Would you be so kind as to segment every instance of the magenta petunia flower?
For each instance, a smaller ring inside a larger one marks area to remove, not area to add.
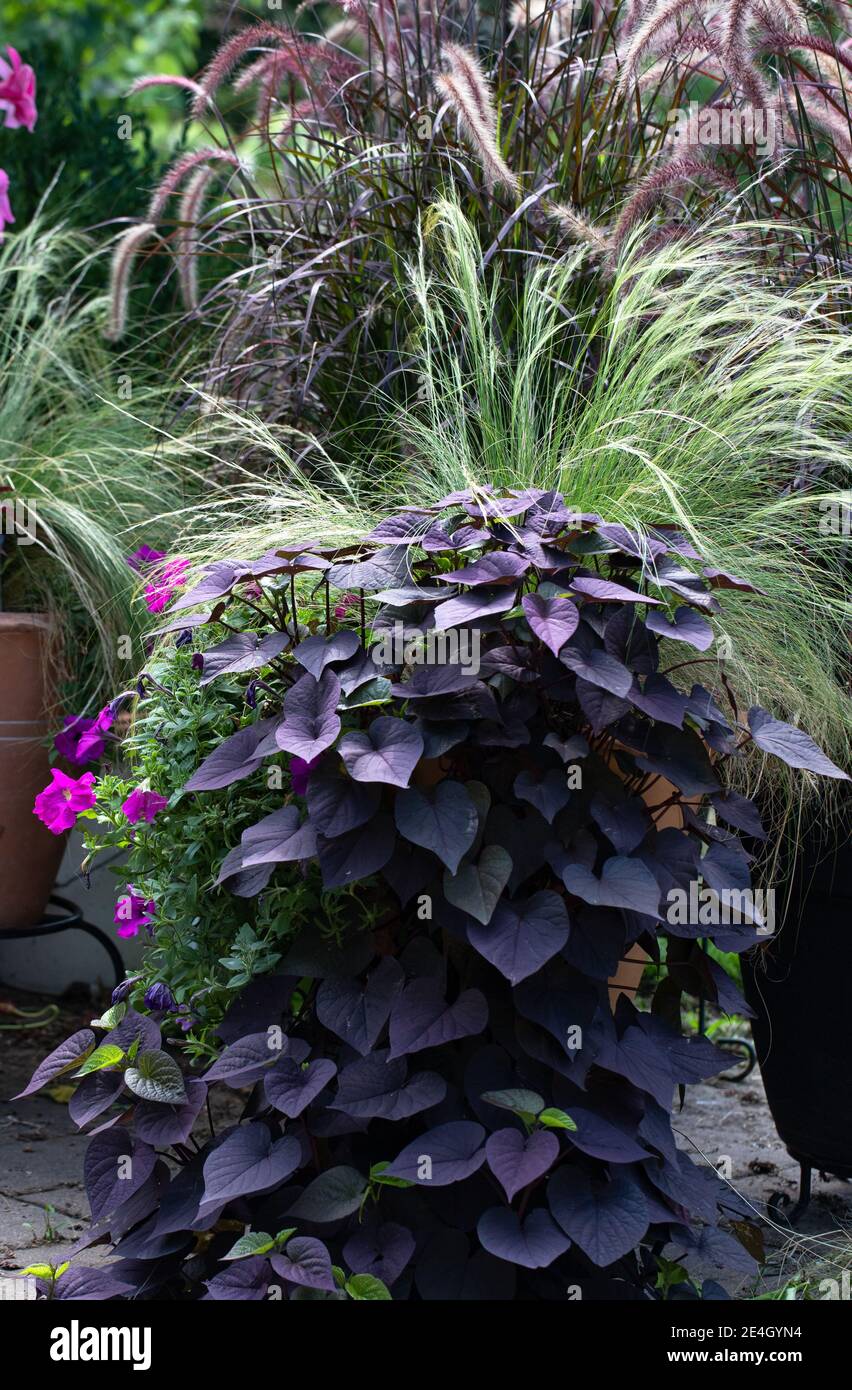
[[[93,789],[95,777],[93,772],[84,773],[79,779],[73,779],[54,767],[51,772],[52,782],[35,797],[33,812],[53,834],[59,835],[73,827],[80,812],[92,808],[96,803],[96,796]]]
[[[125,893],[118,898],[114,915],[114,922],[119,937],[126,938],[136,936],[142,926],[148,927],[153,920],[156,912],[156,903],[152,900],[145,900],[143,896],[137,893],[132,885],[127,885]]]
[[[177,590],[186,580],[186,572],[190,564],[188,559],[178,558],[167,563],[146,586],[144,592],[144,600],[150,612],[154,614],[161,612],[174,596]]]
[[[289,766],[292,790],[298,795],[305,796],[311,772],[321,760],[321,754],[310,761],[306,761],[296,756],[291,757]]]
[[[335,607],[333,613],[335,618],[340,619],[345,617],[348,609],[359,602],[358,595],[347,591]]]
[[[127,564],[134,570],[138,572],[149,566],[156,564],[166,558],[165,553],[156,550],[143,543],[137,550],[127,557]]]
[[[129,795],[121,805],[121,809],[128,819],[134,824],[144,821],[151,824],[155,817],[167,804],[167,798],[152,791],[147,791],[137,788]]]
[[[24,127],[31,133],[37,121],[36,92],[36,77],[32,67],[22,63],[18,52],[11,46],[6,47],[12,65],[0,57],[0,108],[5,114],[5,126],[9,128]]]
[[[13,224],[15,220],[8,195],[9,179],[5,170],[0,169],[0,243],[3,239],[5,224]]]
[[[107,706],[93,719],[80,716],[66,716],[63,722],[63,731],[54,738],[54,745],[60,755],[79,765],[98,760],[103,754],[108,735],[113,723],[114,717],[111,706]]]

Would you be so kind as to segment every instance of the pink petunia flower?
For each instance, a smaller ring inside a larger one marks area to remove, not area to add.
[[[348,608],[358,603],[359,599],[357,595],[347,591],[333,610],[334,617],[338,619],[345,618]]]
[[[121,809],[130,822],[135,824],[144,821],[151,824],[155,817],[167,804],[168,798],[151,791],[147,791],[137,788],[129,795],[121,805]]]
[[[53,834],[59,835],[73,827],[80,812],[92,808],[96,803],[96,796],[93,789],[95,777],[93,772],[86,773],[78,779],[73,779],[54,767],[51,772],[52,781],[35,799],[33,812]]]
[[[167,563],[146,586],[144,592],[144,600],[150,612],[154,614],[161,612],[174,596],[177,590],[186,580],[186,572],[190,565],[190,560],[179,558]]]
[[[54,745],[60,755],[79,765],[98,760],[102,756],[114,718],[110,706],[106,706],[95,719],[69,715],[64,719],[62,732],[55,737]]]
[[[127,885],[125,893],[118,898],[114,915],[117,936],[124,938],[136,936],[142,926],[148,927],[153,920],[156,912],[156,903],[152,900],[145,900],[142,895],[137,893],[132,885]]]
[[[9,183],[8,174],[0,168],[0,243],[3,239],[5,224],[13,224],[15,220],[8,195]]]
[[[126,561],[130,568],[138,572],[147,567],[153,565],[166,558],[165,553],[156,550],[143,543],[130,555],[126,557]]]
[[[18,53],[12,46],[7,46],[7,52],[11,61],[11,65],[0,57],[0,110],[5,111],[5,126],[9,128],[25,127],[31,133],[37,121],[36,92],[36,77],[32,67],[22,63]]]

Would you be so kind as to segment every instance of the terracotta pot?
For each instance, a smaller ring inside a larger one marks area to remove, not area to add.
[[[46,615],[0,612],[0,931],[28,927],[41,920],[59,868],[67,837],[52,835],[33,814],[34,797],[51,780],[47,741],[50,732],[51,682],[50,672],[52,625]]]
[[[627,955],[621,959],[617,972],[608,980],[610,1007],[614,1010],[620,994],[624,993],[634,1002],[644,969],[651,958],[637,943],[633,943],[628,950]],[[660,776],[643,798],[650,806],[658,806],[678,790],[673,784]],[[683,829],[683,815],[679,806],[671,806],[664,811],[656,823],[658,829],[672,828]],[[622,775],[613,756],[610,760],[609,766],[618,775]],[[688,804],[700,805],[700,798]]]

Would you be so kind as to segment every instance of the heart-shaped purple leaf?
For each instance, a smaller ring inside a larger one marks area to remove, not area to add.
[[[477,923],[468,925],[468,938],[472,946],[502,973],[513,985],[533,974],[562,949],[568,939],[570,928],[569,918],[562,898],[551,890],[542,890],[525,900],[500,901],[488,926]]]
[[[311,823],[318,833],[329,840],[356,829],[372,819],[379,807],[380,799],[380,789],[353,782],[351,778],[334,773],[316,773],[311,776],[307,786],[306,797]]]
[[[360,645],[360,638],[356,632],[349,630],[341,630],[329,637],[311,636],[300,643],[294,650],[295,659],[319,682],[327,665],[348,660],[354,656]]]
[[[364,987],[351,978],[330,979],[324,980],[318,992],[316,1003],[317,1016],[322,1024],[363,1056],[370,1052],[390,1016],[392,1007],[404,985],[404,974],[399,964],[391,956],[386,956],[370,974]]]
[[[448,779],[441,782],[429,793],[416,788],[409,788],[396,797],[394,809],[397,828],[406,839],[436,854],[451,872],[455,873],[461,860],[474,841],[478,827],[478,818],[475,805],[466,789],[458,782]]]
[[[321,835],[317,837],[317,853],[324,887],[328,889],[345,886],[360,881],[384,868],[393,854],[395,843],[394,826],[389,814],[382,812],[367,823],[332,839]]]
[[[464,1037],[481,1033],[488,1023],[488,1005],[480,990],[472,989],[463,992],[451,1005],[446,1003],[441,988],[432,978],[413,979],[396,999],[390,1018],[390,1058],[397,1058]]]
[[[661,604],[661,600],[649,596],[643,593],[635,591],[615,582],[590,576],[577,576],[570,581],[570,589],[584,598],[597,603],[643,603],[656,606]]]
[[[515,605],[516,591],[514,587],[505,585],[493,590],[478,589],[447,600],[437,606],[434,612],[434,624],[436,629],[445,630],[464,624],[475,623],[484,618],[500,615],[507,612]]]
[[[255,670],[267,665],[277,657],[289,644],[289,637],[283,633],[274,633],[263,635],[248,632],[233,634],[221,643],[203,652],[203,672],[200,684],[204,686],[222,674]]]
[[[754,743],[763,750],[779,758],[789,766],[836,779],[849,780],[848,776],[827,757],[807,734],[795,727],[772,718],[766,711],[758,707],[754,707],[749,710],[748,720]]]
[[[449,903],[471,916],[484,925],[489,923],[499,900],[510,878],[513,866],[511,857],[505,849],[498,845],[488,845],[483,848],[476,864],[462,864],[454,876],[445,870],[443,881],[444,894]]]
[[[261,1077],[286,1054],[288,1040],[274,1024],[269,1029],[245,1036],[227,1047],[202,1078],[208,1085],[215,1081],[222,1081],[229,1086],[241,1087],[252,1083]]]
[[[633,1248],[644,1235],[648,1225],[647,1205],[641,1192],[626,1176],[618,1175],[605,1182],[596,1182],[586,1173],[577,1167],[563,1167],[548,1182],[548,1200],[551,1212],[561,1228],[584,1252],[594,1264],[603,1267],[610,1265]]]
[[[259,768],[266,754],[258,752],[258,748],[265,740],[273,725],[273,720],[263,719],[247,726],[227,738],[206,757],[185,785],[184,791],[200,791],[221,789],[249,776]]]
[[[334,743],[340,731],[341,723],[336,711],[340,698],[340,683],[332,671],[326,671],[318,682],[310,673],[302,677],[288,690],[284,703],[284,718],[275,729],[276,746],[295,755],[309,763]]]
[[[147,1144],[131,1138],[126,1129],[108,1129],[95,1136],[89,1144],[84,1161],[84,1179],[93,1221],[99,1221],[113,1213],[141,1189],[153,1172],[157,1157],[154,1149]]]
[[[506,551],[497,550],[486,554],[466,567],[441,575],[442,580],[447,583],[454,583],[472,587],[511,584],[526,574],[530,567],[530,561],[522,556]]]
[[[493,1207],[482,1214],[477,1225],[477,1234],[484,1249],[498,1258],[525,1268],[536,1269],[547,1267],[568,1249],[571,1242],[543,1208],[534,1209],[522,1224],[518,1213],[504,1207]]]
[[[676,608],[673,620],[669,620],[664,613],[653,611],[649,612],[646,618],[647,627],[659,636],[682,642],[702,652],[708,649],[713,643],[714,635],[711,625],[691,608],[684,605]]]
[[[351,777],[357,782],[370,783],[384,783],[403,788],[407,787],[412,772],[423,754],[424,747],[421,735],[403,720],[383,715],[373,720],[365,731],[346,734],[340,743],[338,750]]]
[[[574,633],[579,622],[579,611],[574,603],[567,598],[551,597],[544,597],[537,593],[525,595],[522,599],[522,606],[530,628],[553,653],[557,657],[561,649]]]
[[[284,1252],[272,1254],[269,1259],[273,1269],[282,1279],[305,1287],[332,1291],[336,1289],[330,1256],[327,1247],[316,1238],[296,1236],[287,1242]]]
[[[416,1249],[415,1239],[408,1229],[394,1222],[384,1223],[357,1230],[347,1241],[343,1248],[343,1256],[350,1270],[380,1279],[388,1288],[394,1284],[409,1263]]]
[[[83,1061],[94,1049],[96,1042],[95,1034],[89,1029],[81,1029],[63,1042],[40,1063],[26,1087],[12,1099],[21,1099],[39,1090],[55,1077],[69,1071]]]
[[[620,856],[614,856],[605,861],[600,878],[583,865],[567,865],[561,875],[568,891],[594,906],[606,906],[630,910],[654,917],[658,916],[660,892],[658,884],[648,868],[637,859]]]
[[[119,1071],[100,1071],[82,1079],[68,1103],[69,1116],[77,1126],[81,1128],[109,1108],[121,1093],[124,1088],[123,1074]],[[145,1139],[145,1135],[139,1134],[137,1126],[137,1133],[141,1139]]]
[[[435,1073],[421,1072],[407,1080],[407,1067],[403,1058],[391,1059],[388,1049],[382,1049],[352,1063],[340,1074],[338,1091],[329,1108],[341,1111],[356,1119],[380,1118],[395,1121],[402,1120],[440,1103],[446,1093],[446,1082]]]
[[[301,1164],[301,1145],[295,1137],[287,1136],[274,1141],[266,1124],[256,1122],[240,1126],[209,1154],[203,1165],[204,1188],[203,1207],[221,1206],[238,1197],[259,1195],[283,1184]]]
[[[504,1128],[490,1135],[486,1143],[486,1153],[489,1167],[504,1189],[508,1202],[512,1201],[516,1193],[548,1172],[559,1156],[560,1146],[557,1138],[552,1132],[541,1130],[535,1131],[527,1137],[518,1129]],[[491,1253],[500,1254],[495,1249]]]
[[[337,1072],[336,1064],[329,1059],[320,1058],[302,1066],[286,1056],[265,1076],[264,1087],[267,1100],[279,1112],[292,1119],[296,1119],[330,1082]]]
[[[186,1101],[179,1105],[165,1104],[148,1101],[137,1102],[134,1112],[134,1130],[138,1138],[156,1148],[163,1148],[186,1142],[207,1096],[207,1085],[198,1078],[185,1080]]]
[[[271,864],[312,859],[316,852],[316,838],[313,827],[309,823],[302,824],[298,809],[291,805],[277,810],[243,832],[240,844],[228,854],[222,864],[217,883],[222,883],[244,869],[261,864]]]
[[[462,1181],[478,1170],[485,1161],[485,1130],[481,1125],[468,1121],[454,1121],[439,1126],[423,1134],[403,1149],[385,1171],[383,1176],[401,1178],[427,1188],[444,1186]]]
[[[338,1221],[358,1210],[362,1203],[367,1184],[359,1171],[345,1164],[324,1171],[308,1185],[287,1212],[287,1218],[298,1218],[312,1223],[323,1224]]]

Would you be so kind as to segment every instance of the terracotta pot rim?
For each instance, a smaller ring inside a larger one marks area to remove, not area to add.
[[[29,631],[35,629],[46,631],[50,630],[54,625],[54,621],[47,612],[17,612],[2,610],[0,614],[0,632],[6,631],[25,630]]]

